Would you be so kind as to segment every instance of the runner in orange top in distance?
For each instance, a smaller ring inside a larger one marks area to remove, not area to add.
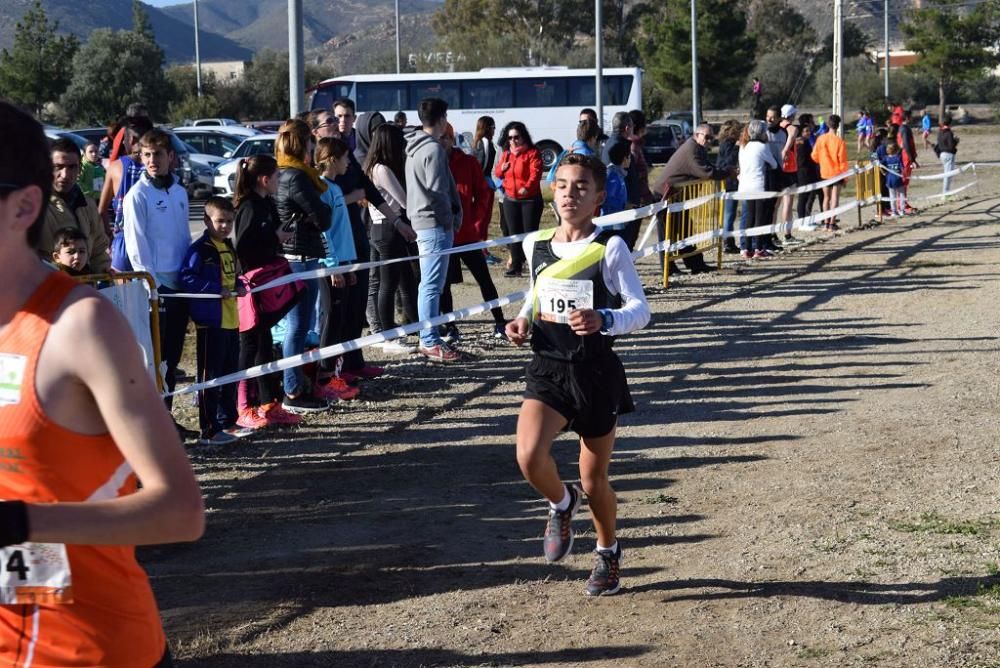
[[[110,302],[41,263],[31,249],[50,195],[52,175],[48,146],[39,124],[7,103],[0,102],[0,126],[8,130],[0,147],[0,285],[0,383],[0,664],[17,668],[66,666],[161,667],[172,665],[158,612],[146,574],[135,560],[134,545],[196,540],[204,530],[203,500],[174,426],[148,374],[129,326]]]

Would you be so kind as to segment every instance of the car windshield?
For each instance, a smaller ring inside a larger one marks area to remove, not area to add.
[[[233,154],[233,158],[246,157],[261,154],[273,154],[275,139],[264,139],[262,140],[254,140],[244,141]]]
[[[654,143],[658,145],[661,144],[669,144],[673,139],[673,132],[670,127],[660,126],[648,126],[645,141],[648,144]]]

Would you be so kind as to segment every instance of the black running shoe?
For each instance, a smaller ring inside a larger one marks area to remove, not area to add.
[[[302,394],[294,398],[285,395],[282,402],[282,406],[285,411],[295,414],[301,414],[325,411],[329,408],[329,404],[327,400],[313,397],[309,393],[303,392]]]
[[[595,550],[595,565],[585,587],[588,596],[600,596],[613,595],[619,592],[620,588],[619,572],[622,555],[620,542],[615,552],[608,550]]]
[[[545,560],[550,563],[558,562],[566,556],[572,549],[574,534],[571,524],[582,502],[583,492],[574,485],[567,485],[570,495],[570,504],[566,511],[559,511],[550,507],[549,515],[544,534],[543,543]]]

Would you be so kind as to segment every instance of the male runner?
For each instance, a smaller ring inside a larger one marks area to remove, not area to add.
[[[619,237],[595,227],[592,218],[605,197],[606,168],[595,156],[568,153],[559,164],[554,185],[554,198],[561,222],[557,228],[531,233],[523,243],[531,271],[532,291],[517,319],[507,324],[506,334],[518,346],[530,339],[534,356],[526,370],[527,385],[517,425],[517,460],[525,479],[551,503],[544,538],[544,553],[548,562],[558,562],[571,551],[574,536],[571,524],[585,493],[588,499],[597,536],[596,562],[586,588],[587,595],[610,595],[620,591],[619,570],[622,552],[616,537],[616,499],[607,477],[618,415],[634,410],[622,364],[612,350],[613,337],[641,329],[650,320],[650,311],[626,243]],[[573,429],[580,437],[579,467],[582,489],[561,482],[551,451],[553,439],[564,429]]]

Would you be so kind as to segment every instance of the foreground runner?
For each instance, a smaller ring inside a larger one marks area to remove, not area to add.
[[[598,229],[591,219],[605,197],[606,168],[596,157],[570,153],[559,163],[554,184],[555,202],[561,220],[560,227],[533,233],[524,240],[524,251],[529,263],[533,289],[517,319],[507,324],[506,332],[511,341],[520,346],[530,337],[534,356],[526,370],[527,385],[517,425],[517,459],[525,479],[551,503],[544,538],[544,555],[550,563],[559,561],[571,551],[574,536],[571,523],[586,493],[597,536],[596,562],[585,591],[590,595],[610,595],[620,591],[619,572],[622,551],[616,539],[616,498],[607,478],[618,416],[634,410],[622,364],[612,350],[613,337],[643,328],[651,314],[626,243],[619,237]],[[561,482],[551,451],[552,440],[564,429],[573,429],[580,437],[579,465],[582,488]]]
[[[112,668],[170,666],[170,658],[156,604],[146,575],[135,560],[133,545],[195,540],[204,527],[202,497],[171,420],[147,373],[131,328],[109,301],[41,263],[33,252],[51,190],[52,172],[48,144],[39,124],[10,105],[0,102],[0,126],[8,130],[0,147],[0,284],[6,286],[0,293],[0,500],[0,604],[0,662],[5,666],[102,666]]]

